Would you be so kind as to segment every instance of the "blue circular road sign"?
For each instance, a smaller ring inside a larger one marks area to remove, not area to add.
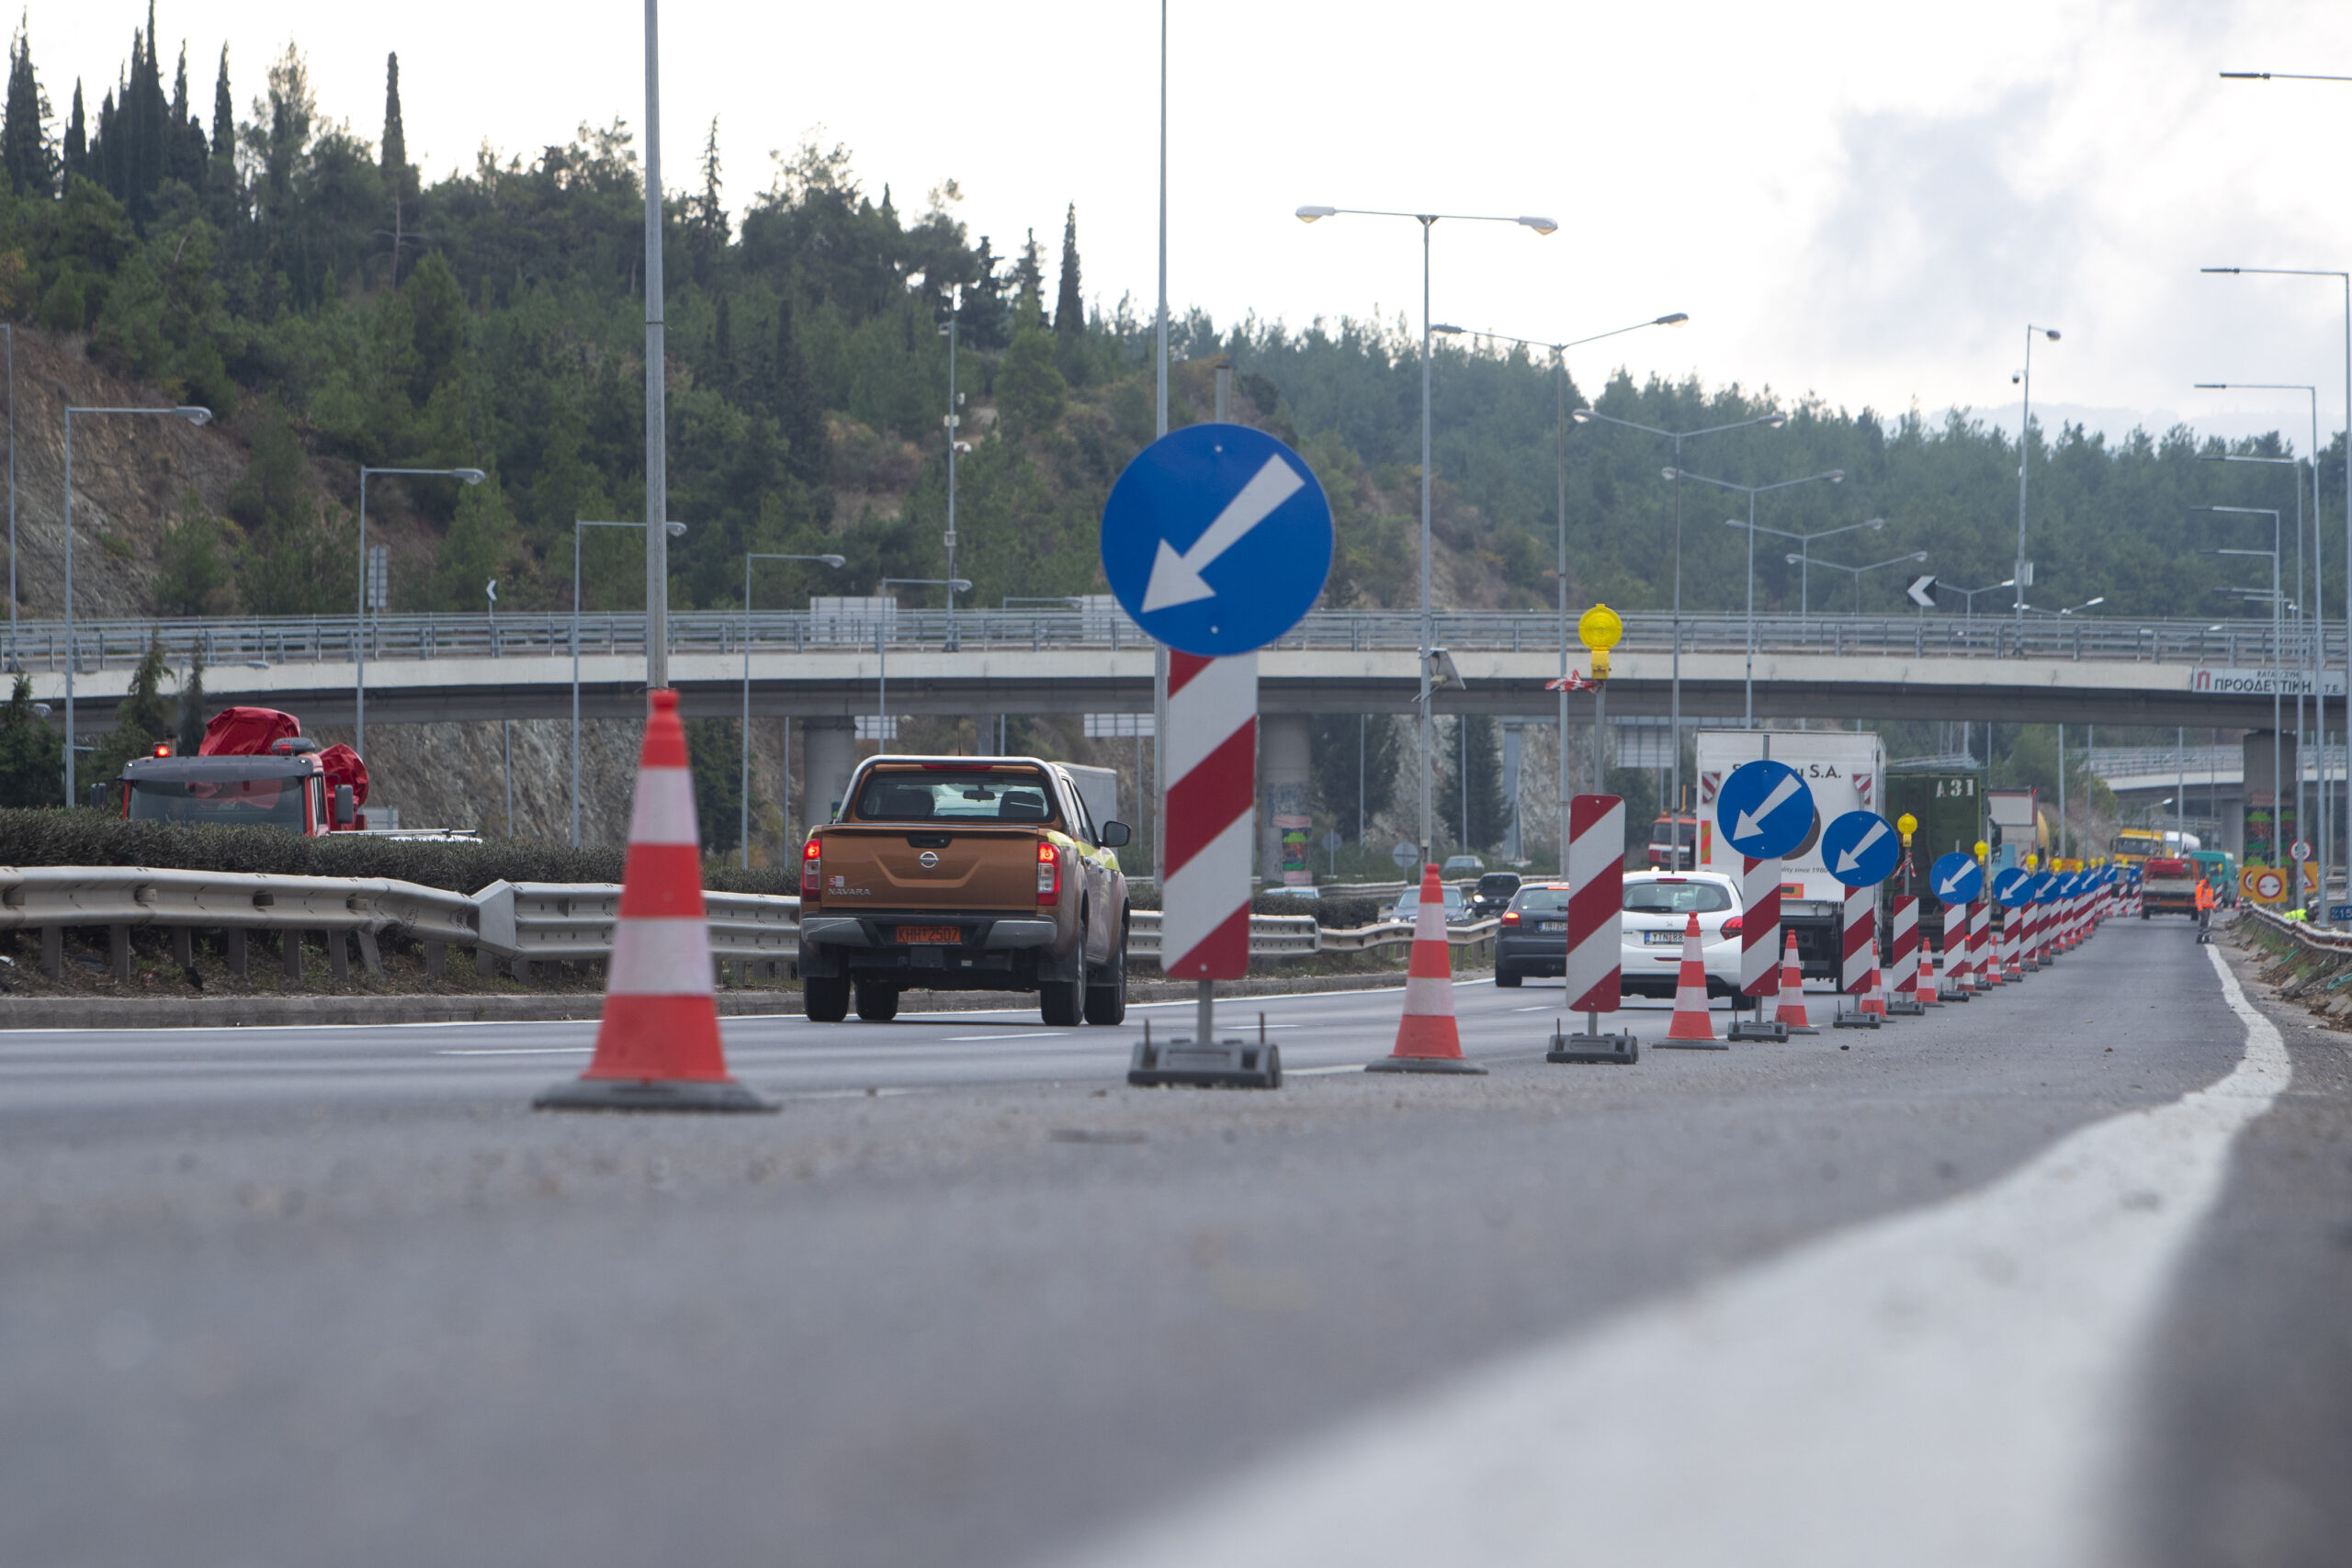
[[[1306,463],[1283,442],[1247,426],[1208,423],[1172,432],[1138,454],[1115,481],[1103,509],[1099,547],[1106,580],[1121,605],[1149,636],[1170,647],[1203,657],[1236,656],[1267,645],[1292,628],[1321,595],[1332,558],[1335,536],[1329,500]]]
[[[1779,857],[1797,848],[1811,831],[1815,815],[1815,802],[1801,775],[1785,764],[1770,760],[1757,760],[1737,767],[1724,780],[1717,795],[1717,824],[1730,846],[1744,856],[1759,860]]]
[[[1860,887],[1883,882],[1894,869],[1900,859],[1900,840],[1893,825],[1873,811],[1855,810],[1839,816],[1824,828],[1820,842],[1823,862],[1833,876],[1849,887]]]
[[[2047,872],[2037,872],[2030,879],[2028,895],[2029,901],[2038,904],[2045,904],[2054,901],[2057,878],[2054,874]]]
[[[2030,880],[2030,874],[2020,867],[2008,867],[1996,874],[1992,881],[1993,897],[2006,908],[2018,908],[2030,901],[2030,896],[2028,886]]]
[[[1983,867],[1965,851],[1957,851],[1937,859],[1930,871],[1929,886],[1937,899],[1948,903],[1973,902],[1981,896],[1984,881]]]

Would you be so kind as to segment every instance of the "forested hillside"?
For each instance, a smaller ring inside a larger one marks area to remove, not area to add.
[[[636,518],[643,510],[641,196],[630,128],[594,125],[527,154],[482,151],[472,168],[429,178],[406,157],[395,57],[381,107],[315,102],[298,47],[273,63],[188,61],[157,39],[153,14],[115,84],[45,80],[28,36],[14,40],[0,142],[0,311],[156,395],[212,406],[243,453],[243,477],[210,500],[193,488],[122,546],[156,613],[343,612],[358,464],[482,467],[489,483],[372,486],[370,525],[394,542],[396,607],[471,610],[496,576],[502,609],[568,604],[574,518]],[[1092,531],[1110,481],[1153,432],[1148,309],[1080,269],[1080,213],[1038,214],[1045,235],[971,235],[950,169],[922,197],[867,186],[846,149],[812,141],[747,178],[715,122],[667,211],[671,513],[691,529],[673,548],[674,604],[712,608],[738,601],[744,550],[842,553],[845,570],[777,566],[759,589],[766,604],[871,589],[878,576],[943,577],[949,289],[956,288],[968,457],[960,468],[958,572],[977,584],[967,603],[1099,589]],[[1841,468],[1847,479],[1766,497],[1758,521],[1797,534],[1883,515],[1889,525],[1822,547],[1820,559],[1858,563],[1925,547],[1932,572],[1971,588],[2008,577],[2016,546],[2017,445],[1964,412],[1854,411],[1756,389],[1611,378],[1602,358],[1575,358],[1564,401],[1648,425],[1690,429],[1783,409],[1787,425],[1694,440],[1683,455],[1690,472],[1762,483]],[[1195,312],[1177,321],[1176,424],[1206,416],[1208,362],[1230,357],[1245,417],[1293,440],[1325,478],[1341,529],[1329,603],[1391,606],[1413,602],[1419,434],[1418,338],[1404,322],[1216,323]],[[2195,549],[2256,541],[2195,503],[2290,504],[2292,470],[2211,464],[2185,430],[2109,443],[2072,427],[2032,445],[2034,600],[2053,607],[2105,595],[2104,614],[2267,615],[2221,592],[2247,573]],[[1440,603],[1503,607],[1550,603],[1558,387],[1545,359],[1464,339],[1442,345],[1435,375]],[[1567,434],[1570,594],[1639,609],[1668,604],[1673,555],[1667,443],[1595,422]],[[1728,611],[1743,601],[1738,497],[1685,485],[1684,604]],[[642,581],[631,536],[592,534],[584,566],[593,604],[629,606]],[[1778,547],[1758,550],[1759,607],[1795,610],[1799,578]],[[1816,607],[1856,603],[1846,573],[1815,570]],[[1901,573],[1868,578],[1862,606],[1896,608]],[[2342,494],[2342,440],[2323,456],[2322,494]],[[2295,450],[2275,435],[2241,449],[2270,456]]]

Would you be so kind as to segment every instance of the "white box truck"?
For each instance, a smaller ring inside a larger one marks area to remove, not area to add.
[[[1815,819],[1803,844],[1782,859],[1781,913],[1783,927],[1795,932],[1803,972],[1809,977],[1837,977],[1841,965],[1843,886],[1829,872],[1820,852],[1821,829],[1827,822],[1856,809],[1880,810],[1883,798],[1883,749],[1875,733],[1840,731],[1702,730],[1695,739],[1695,755],[1699,786],[1699,865],[1739,878],[1743,858],[1724,840],[1716,820],[1716,796],[1724,778],[1743,763],[1768,757],[1793,768],[1806,782],[1815,806]]]

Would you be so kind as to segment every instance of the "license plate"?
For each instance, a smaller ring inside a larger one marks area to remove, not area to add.
[[[1684,940],[1684,933],[1666,931],[1653,931],[1644,933],[1645,943],[1651,945],[1678,945]]]
[[[897,928],[896,941],[902,944],[936,944],[959,942],[961,939],[960,928],[955,926],[901,925]]]
[[[1537,928],[1540,933],[1565,933],[1566,925],[1564,920],[1544,920],[1537,922]]]

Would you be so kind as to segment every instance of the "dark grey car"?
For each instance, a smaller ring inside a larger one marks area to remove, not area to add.
[[[1562,976],[1565,973],[1568,886],[1566,883],[1531,883],[1521,886],[1500,918],[1496,942],[1496,985],[1516,988],[1526,976]]]

